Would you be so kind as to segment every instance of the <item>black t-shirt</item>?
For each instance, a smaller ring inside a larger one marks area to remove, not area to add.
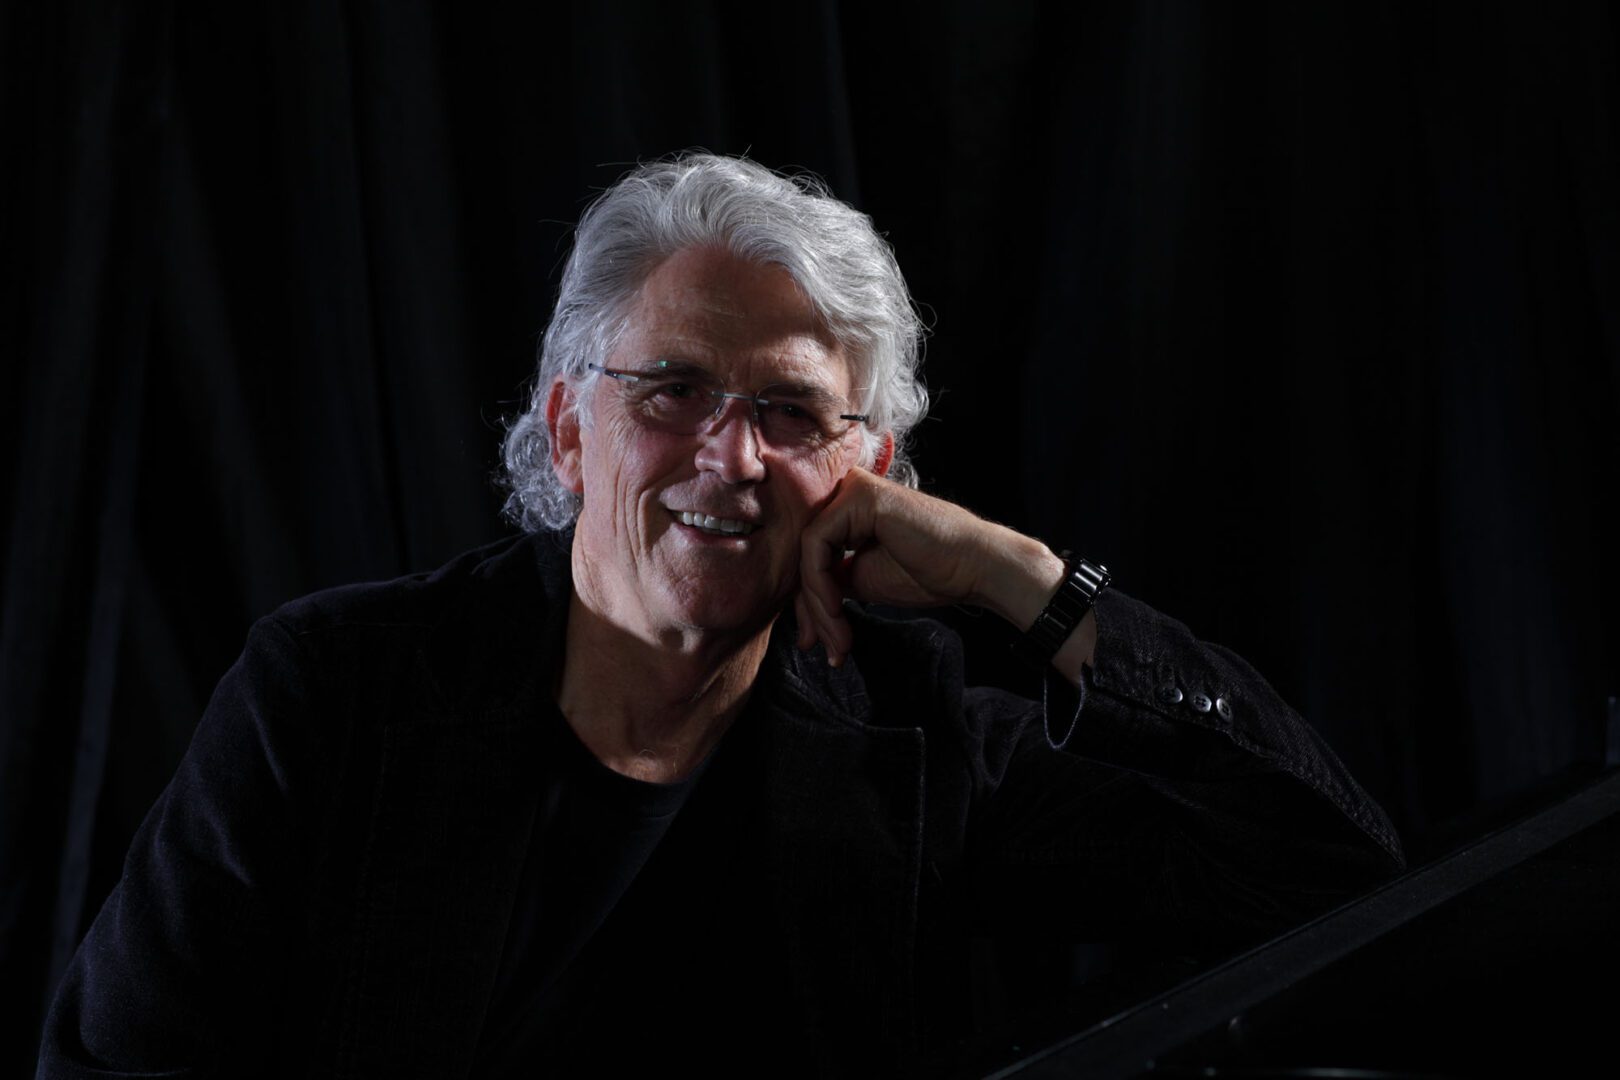
[[[678,1063],[760,1065],[777,1055],[793,1034],[792,1015],[785,1015],[786,973],[771,903],[772,884],[761,834],[764,810],[753,717],[746,710],[697,773],[678,784],[652,784],[621,776],[597,762],[555,710],[547,717],[542,796],[500,967],[472,1075],[478,1077],[605,1072]]]

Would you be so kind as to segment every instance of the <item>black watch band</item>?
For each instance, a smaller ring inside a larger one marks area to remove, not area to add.
[[[1058,650],[1091,608],[1096,598],[1109,584],[1111,577],[1106,568],[1065,551],[1059,556],[1064,560],[1067,572],[1063,582],[1030,628],[1011,646],[1018,655],[1033,664],[1042,667],[1049,665]]]

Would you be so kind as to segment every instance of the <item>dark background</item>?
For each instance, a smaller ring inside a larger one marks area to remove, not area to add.
[[[1120,586],[1247,656],[1325,734],[1424,859],[1602,765],[1619,686],[1616,500],[1620,500],[1620,25],[1607,5],[1416,3],[582,3],[490,14],[480,5],[366,2],[249,4],[73,2],[0,7],[0,358],[0,521],[5,522],[0,678],[0,1073],[27,1072],[48,991],[116,878],[127,841],[179,758],[210,691],[259,614],[320,586],[422,570],[504,532],[492,477],[503,418],[518,409],[574,221],[588,198],[636,161],[694,145],[819,172],[886,231],[934,328],[925,369],[936,407],[916,438],[924,487],[1110,565]],[[1003,677],[999,629],[962,618],[986,678]]]

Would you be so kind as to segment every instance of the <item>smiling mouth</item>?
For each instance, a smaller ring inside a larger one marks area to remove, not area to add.
[[[685,511],[672,511],[677,520],[684,524],[712,534],[734,536],[745,536],[758,529],[757,525],[737,520],[720,518],[710,515]]]

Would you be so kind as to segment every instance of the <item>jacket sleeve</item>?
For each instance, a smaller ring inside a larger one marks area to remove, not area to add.
[[[244,654],[220,682],[176,775],[149,813],[132,842],[120,879],[71,962],[48,1015],[38,1069],[38,1077],[186,1077],[227,1075],[249,1075],[272,1056],[268,1038],[283,985],[290,900],[299,894],[303,868],[291,806],[297,801],[294,777],[309,775],[303,764],[311,694],[296,642],[276,621],[263,620],[253,629]]]
[[[984,694],[976,702],[1010,738],[976,828],[982,911],[1029,926],[1032,902],[1040,902],[1035,925],[1074,941],[1096,941],[1143,934],[1196,946],[1231,946],[1269,936],[1359,892],[1403,867],[1400,844],[1388,820],[1321,739],[1246,662],[1226,649],[1196,640],[1185,626],[1112,589],[1098,597],[1096,663],[1079,689],[1054,676],[1048,679],[1045,707],[1012,714],[1007,699]]]

